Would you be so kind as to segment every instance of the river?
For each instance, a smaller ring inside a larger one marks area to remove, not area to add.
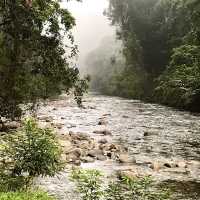
[[[50,101],[39,109],[38,116],[48,116],[52,117],[55,123],[60,123],[63,125],[60,131],[67,134],[69,131],[86,133],[91,135],[91,137],[98,138],[99,136],[95,135],[94,131],[105,129],[111,131],[112,135],[108,139],[127,147],[130,154],[135,157],[136,161],[135,169],[141,173],[151,175],[158,182],[170,186],[173,191],[177,194],[177,199],[181,199],[185,200],[192,199],[200,199],[200,115],[182,111],[159,105],[146,103],[140,101],[106,96],[95,94],[89,94],[84,97],[84,108],[79,108],[73,100],[64,96],[56,100]],[[73,188],[73,184],[69,183],[67,179],[67,170],[53,178],[40,179],[39,184],[45,189],[62,200],[72,199],[76,199]],[[122,166],[105,161],[100,161],[90,164],[81,165],[86,168],[95,168],[100,169],[106,172],[118,169]],[[149,166],[160,162],[164,163],[165,167],[156,170]],[[107,123],[99,126],[98,121],[103,118]],[[170,163],[176,163],[176,166],[168,166]]]

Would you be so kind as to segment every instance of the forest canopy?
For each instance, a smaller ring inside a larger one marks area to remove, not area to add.
[[[166,104],[172,106],[196,111],[200,111],[200,107],[198,103],[200,99],[200,56],[199,52],[200,48],[200,0],[122,0],[109,0],[110,4],[106,14],[113,25],[116,26],[116,38],[122,41],[122,46],[121,50],[125,59],[125,64],[115,80],[114,84],[109,84],[111,88],[115,87],[115,91],[119,91],[117,94],[124,97],[128,97],[146,100]],[[114,64],[109,62],[108,67],[113,68]],[[117,95],[114,91],[110,94]],[[103,92],[107,93],[108,88]],[[101,58],[97,60],[100,62]]]
[[[75,20],[69,11],[60,7],[59,1],[49,0],[7,0],[5,1],[0,1],[0,109],[1,117],[4,117],[13,119],[21,116],[22,112],[21,105],[29,103],[32,105],[40,99],[45,99],[60,94],[64,91],[68,92],[70,89],[74,88],[76,96],[81,96],[84,89],[86,89],[86,81],[79,78],[79,69],[69,65],[69,60],[77,54],[77,47],[74,43],[73,34],[72,36],[71,30],[75,24]],[[64,40],[68,42],[63,43]],[[81,101],[77,98],[79,103]]]

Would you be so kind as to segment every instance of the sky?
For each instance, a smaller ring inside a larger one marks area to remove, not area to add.
[[[88,53],[97,48],[100,44],[102,39],[107,36],[113,35],[115,31],[114,32],[114,27],[110,26],[110,23],[106,16],[103,15],[104,10],[108,7],[108,0],[83,0],[82,2],[78,2],[74,0],[73,0],[69,2],[63,2],[62,5],[64,8],[68,8],[76,19],[76,26],[73,30],[73,31],[75,38],[76,44],[78,44],[79,50],[79,57],[78,64],[80,67],[84,67],[84,62],[85,58],[88,54]]]

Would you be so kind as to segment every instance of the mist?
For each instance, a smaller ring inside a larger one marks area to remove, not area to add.
[[[99,46],[100,46],[101,42],[104,38],[108,36],[112,36],[114,37],[115,32],[115,28],[114,27],[110,25],[110,22],[104,14],[103,14],[106,8],[107,9],[109,4],[108,0],[83,0],[83,2],[72,1],[70,2],[63,2],[62,5],[63,7],[68,9],[76,19],[76,25],[73,30],[73,34],[75,39],[75,42],[78,46],[79,52],[77,64],[81,71],[85,66],[85,60],[88,54]]]

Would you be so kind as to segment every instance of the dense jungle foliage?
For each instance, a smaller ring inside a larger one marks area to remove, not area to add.
[[[200,71],[200,56],[199,52],[200,38],[200,1],[196,0],[118,0],[110,0],[110,6],[106,13],[112,23],[117,29],[116,33],[117,39],[121,40],[123,44],[122,51],[126,61],[125,65],[116,78],[115,74],[109,76],[111,82],[110,87],[115,89],[111,94],[116,95],[115,91],[119,91],[117,94],[121,96],[154,101],[172,106],[195,111],[200,111],[200,107],[198,103],[200,99],[200,81],[199,77]],[[106,64],[108,68],[115,68],[114,64],[111,62]],[[99,56],[98,63],[103,59]],[[105,93],[109,90],[106,87]],[[115,57],[119,57],[116,53]]]
[[[75,20],[69,11],[60,7],[60,1],[48,0],[2,0],[0,3],[0,113],[2,117],[13,119],[22,115],[22,104],[32,103],[29,105],[32,106],[36,103],[38,99],[45,99],[59,94],[64,91],[68,92],[70,89],[74,88],[76,96],[81,96],[84,89],[86,89],[86,81],[79,78],[79,73],[78,69],[69,65],[70,58],[76,55],[77,51],[77,47],[74,43],[73,35],[71,34],[71,30],[75,24]],[[63,40],[68,41],[68,42],[64,44]]]

